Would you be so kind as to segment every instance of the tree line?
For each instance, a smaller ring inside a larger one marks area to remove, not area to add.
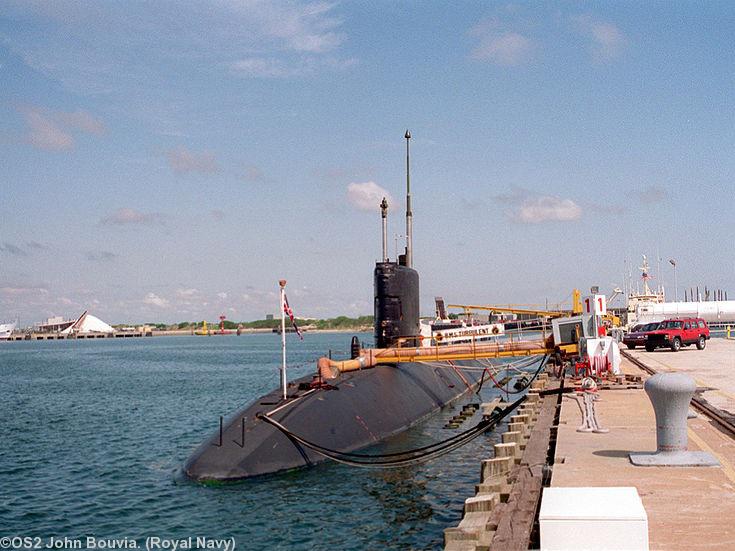
[[[345,316],[323,319],[306,319],[296,318],[296,323],[300,328],[321,330],[338,329],[348,329],[371,328],[373,324],[373,315],[366,315],[353,318]],[[228,330],[235,330],[239,327],[246,329],[274,329],[280,327],[280,316],[272,319],[266,319],[240,322],[228,320],[224,320],[224,328]],[[190,329],[195,330],[203,327],[203,321],[185,321],[169,325],[161,323],[149,323],[148,325],[155,327],[160,330],[185,330]],[[207,321],[207,325],[213,329],[219,327],[219,320],[215,321]],[[286,322],[290,327],[290,319]]]

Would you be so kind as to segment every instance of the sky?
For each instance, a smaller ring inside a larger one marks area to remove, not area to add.
[[[411,130],[411,181],[414,222],[414,264],[420,275],[422,314],[432,314],[435,295],[461,304],[553,304],[570,299],[572,289],[598,285],[605,294],[637,277],[642,254],[649,255],[656,282],[674,296],[674,259],[679,297],[694,284],[735,293],[734,235],[735,175],[735,6],[730,2],[438,2],[350,1],[89,2],[3,1],[0,9],[0,319],[32,324],[54,315],[73,318],[85,309],[111,323],[228,319],[253,320],[278,311],[278,279],[286,278],[290,305],[298,317],[372,314],[372,270],[381,253],[379,202],[385,195],[389,202],[389,255],[392,259],[405,231],[405,130]]]

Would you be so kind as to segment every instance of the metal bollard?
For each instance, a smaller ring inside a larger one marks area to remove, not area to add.
[[[687,418],[690,401],[696,389],[695,381],[688,375],[681,373],[661,373],[653,376],[646,381],[644,388],[652,404],[656,420],[657,451],[653,453],[630,453],[629,457],[632,464],[640,466],[719,466],[719,462],[710,454],[706,452],[688,451]]]

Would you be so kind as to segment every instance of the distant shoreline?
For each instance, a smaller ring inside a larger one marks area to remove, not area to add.
[[[356,333],[370,332],[372,328],[364,328],[338,329],[307,329],[302,332],[306,333]],[[189,329],[184,330],[169,330],[153,331],[151,336],[208,336],[206,335],[196,335]],[[242,329],[240,334],[277,334],[271,329]],[[230,330],[224,335],[219,335],[217,328],[210,331],[210,336],[222,336],[233,335],[237,336],[235,330]],[[286,333],[292,333],[290,330]]]
[[[16,332],[0,342],[9,341],[13,342],[24,341],[73,340],[81,339],[88,340],[123,338],[136,338],[198,336],[238,336],[236,330],[228,330],[223,334],[219,333],[219,328],[209,330],[208,334],[198,334],[190,329],[153,330],[144,332],[140,331],[134,333],[118,331],[114,333],[93,333],[74,335],[68,335],[60,333],[28,333]],[[320,334],[324,333],[351,334],[371,332],[370,327],[347,329],[340,328],[334,329],[304,329],[303,332],[308,334],[315,333]],[[268,328],[252,328],[248,329],[242,328],[239,335],[258,334],[279,334]],[[293,334],[292,330],[286,332]]]

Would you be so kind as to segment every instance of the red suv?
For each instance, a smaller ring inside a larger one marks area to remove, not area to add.
[[[681,347],[695,344],[699,350],[703,350],[706,346],[706,342],[710,337],[710,331],[705,321],[700,318],[682,318],[680,319],[670,319],[662,322],[657,330],[652,331],[647,335],[645,347],[647,351],[651,352],[660,347],[668,347],[674,352],[679,351]]]
[[[625,335],[622,342],[626,345],[628,349],[635,349],[636,346],[642,346],[646,344],[647,335],[651,332],[659,328],[660,322],[653,322],[655,323],[639,324],[633,327],[630,332]]]

